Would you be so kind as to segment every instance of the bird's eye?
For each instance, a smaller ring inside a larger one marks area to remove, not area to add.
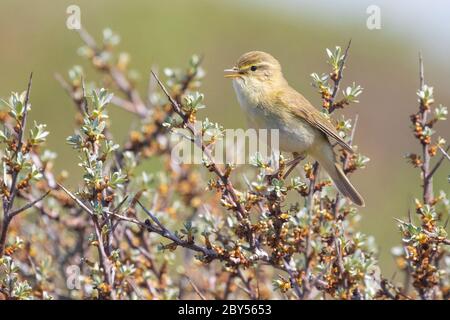
[[[256,71],[257,70],[257,66],[253,66],[255,65],[251,66],[250,70],[251,68],[251,71]]]

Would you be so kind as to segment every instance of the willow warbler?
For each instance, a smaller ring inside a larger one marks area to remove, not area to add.
[[[258,51],[252,51],[241,56],[233,68],[225,70],[225,77],[233,79],[233,85],[240,105],[247,115],[249,126],[255,129],[278,129],[280,138],[279,145],[281,151],[311,156],[324,168],[335,184],[339,192],[357,205],[364,206],[364,200],[347,178],[337,161],[332,144],[333,140],[348,152],[353,153],[352,147],[340,137],[335,127],[326,116],[320,112],[301,94],[289,86],[282,73],[280,63],[270,54]]]

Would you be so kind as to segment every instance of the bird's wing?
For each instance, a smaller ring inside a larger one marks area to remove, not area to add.
[[[289,110],[294,116],[302,119],[325,134],[327,136],[333,139],[342,147],[347,151],[351,153],[355,153],[351,146],[340,137],[338,132],[335,127],[329,119],[314,107],[311,104],[305,97],[293,89],[291,87],[288,92],[278,95],[278,98],[281,99],[281,105],[287,106]]]

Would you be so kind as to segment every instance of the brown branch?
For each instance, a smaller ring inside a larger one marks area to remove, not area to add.
[[[199,246],[194,243],[182,240],[165,227],[159,220],[156,216],[147,209],[138,201],[137,202],[138,204],[144,211],[154,222],[158,227],[157,227],[151,223],[146,223],[144,224],[138,221],[132,221],[128,218],[122,217],[116,214],[116,217],[124,218],[128,221],[133,222],[145,227],[148,231],[156,233],[170,240],[179,246],[193,250],[201,253],[208,259],[218,259],[219,257],[218,253],[214,250]]]
[[[10,223],[14,217],[28,209],[36,205],[47,196],[50,192],[49,190],[48,192],[39,198],[28,203],[24,206],[20,208],[13,211],[8,212],[4,212],[0,233],[0,257],[2,257],[4,253],[4,250],[6,245],[7,235]]]
[[[282,260],[283,261],[286,272],[288,273],[291,285],[291,286],[294,290],[297,296],[297,298],[301,298],[305,293],[306,290],[305,289],[303,295],[302,293],[296,279],[296,276],[298,272],[290,266],[290,261],[292,261],[292,258],[290,258],[288,262],[286,258]]]
[[[338,73],[335,80],[333,78],[334,84],[333,90],[331,96],[328,100],[329,106],[329,113],[332,113],[336,108],[335,104],[334,106],[334,101],[336,97],[339,90],[341,80],[342,80],[343,76],[343,72],[348,55],[349,50],[351,45],[351,39],[350,39],[347,46],[343,57],[340,63],[340,65]]]
[[[339,204],[341,196],[342,195],[338,192],[336,196],[335,200],[333,204],[333,214],[336,218],[339,211]],[[359,117],[360,116],[356,115],[355,118],[352,130],[349,141],[349,145],[351,146],[353,142]],[[346,166],[347,167],[351,157],[351,156],[352,155],[347,152],[344,159],[343,164],[343,169],[345,173]]]
[[[236,276],[236,274],[234,273],[230,273],[226,283],[222,300],[227,300],[231,292],[232,288],[231,289],[233,281]]]
[[[447,152],[450,148],[450,146],[445,149],[447,150],[445,150],[440,147],[439,147],[441,150],[443,154],[441,158],[437,161],[435,165],[430,171],[427,177],[427,179],[431,179],[435,173],[439,168],[443,162],[446,158],[450,160],[449,156],[447,153]]]
[[[330,114],[335,111],[336,107],[334,103],[336,97],[339,90],[340,84],[343,77],[343,72],[348,56],[351,44],[351,40],[350,38],[343,57],[340,63],[339,69],[335,78],[333,78],[333,88],[331,97],[327,99],[329,107],[328,111]],[[310,260],[311,258],[309,252],[311,248],[310,232],[306,237],[305,258],[305,274],[307,278],[305,280],[305,288],[299,297],[302,298],[308,295],[312,288],[308,276],[310,265]],[[313,164],[313,176],[310,182],[308,195],[307,199],[308,211],[310,218],[312,217],[314,203],[315,185],[319,169],[319,165],[317,161]],[[338,241],[334,241],[334,245],[337,253],[337,260],[341,275],[342,273],[342,263],[341,265],[342,257],[338,245]],[[339,209],[340,194],[338,191],[333,206],[334,217],[336,217]],[[356,117],[354,126],[352,131],[350,145],[353,140],[358,117]],[[349,155],[347,154],[344,161],[344,169],[349,160]]]
[[[7,238],[7,234],[12,218],[17,214],[11,215],[11,211],[13,207],[15,198],[17,194],[18,190],[16,186],[20,171],[13,170],[11,177],[11,184],[9,192],[9,195],[5,195],[3,201],[3,217],[1,226],[0,241],[0,257],[3,256]],[[26,92],[24,103],[24,108],[20,125],[17,135],[17,147],[15,152],[14,157],[17,157],[18,153],[22,152],[23,142],[23,136],[26,124],[27,117],[29,108],[28,108],[32,83],[33,73],[30,73],[29,79]]]
[[[308,274],[310,270],[311,254],[310,256],[311,246],[311,230],[308,229],[308,232],[306,236],[305,243],[305,250],[304,254],[305,260],[305,274],[306,278],[303,292],[299,295],[299,298],[303,298],[305,296],[310,292],[311,288],[308,278]],[[307,201],[306,205],[308,206],[308,213],[309,221],[311,221],[313,213],[314,207],[314,200],[315,186],[316,178],[319,172],[319,163],[316,161],[313,166],[312,175],[309,186],[308,193]]]
[[[341,248],[340,240],[335,235],[334,240],[334,244],[336,251],[336,261],[339,271],[340,276],[342,277],[344,273],[345,269],[344,267],[343,256]]]
[[[24,105],[24,109],[22,117],[20,129],[18,135],[18,142],[16,154],[22,152],[23,140],[23,136],[26,124],[27,117],[28,113],[28,107],[31,89],[33,73],[31,73],[29,79],[25,98]],[[12,179],[10,192],[10,196],[7,202],[6,210],[5,215],[7,215],[11,209],[15,198],[17,193],[17,189],[16,185],[19,174],[20,173],[15,171],[12,175]]]
[[[140,245],[136,245],[133,240],[133,233],[130,228],[126,228],[124,234],[126,239],[129,246],[134,249],[138,250],[149,263],[149,268],[158,279],[160,279],[161,275],[161,271],[156,268],[156,264],[153,257],[149,251],[147,249]],[[140,240],[144,242],[144,238]]]
[[[15,217],[17,215],[30,208],[34,206],[39,202],[43,200],[46,196],[50,194],[51,190],[49,190],[43,195],[35,200],[32,201],[28,203],[22,207],[10,212],[9,216],[11,219]]]
[[[421,166],[423,181],[423,200],[425,204],[431,204],[433,200],[433,190],[432,175],[430,175],[430,163],[431,157],[429,153],[429,146],[426,142],[422,142],[422,152],[423,162]],[[424,128],[427,126],[427,116],[429,112],[428,108],[422,105],[422,100],[420,103],[420,112],[419,110],[421,126]],[[423,59],[421,54],[419,54],[419,73],[420,91],[425,87],[424,72]]]
[[[207,300],[206,298],[201,292],[192,280],[186,275],[185,274],[186,279],[187,279],[194,290],[201,299],[202,300]]]
[[[438,146],[439,149],[442,153],[445,158],[450,161],[450,155],[447,153],[450,147],[450,146],[445,150],[440,146]]]
[[[239,286],[237,283],[237,286],[247,294],[251,300],[257,300],[257,296],[255,294],[253,289],[251,285],[251,280],[252,280],[250,276],[246,278],[244,274],[240,268],[236,268],[236,277],[240,279],[244,286],[245,287]]]
[[[340,63],[340,65],[336,78],[332,80],[334,81],[331,97],[327,98],[326,100],[329,106],[328,112],[331,114],[336,108],[335,104],[334,106],[334,101],[336,97],[339,90],[340,84],[343,77],[343,72],[348,56],[349,51],[351,44],[351,39],[350,39],[345,50],[344,56],[343,57]],[[291,167],[289,172],[293,170],[298,163],[297,163]],[[313,164],[318,167],[318,163],[317,161]],[[315,185],[315,180],[314,183]]]
[[[152,101],[151,102],[152,95],[156,90],[158,85],[156,81],[156,80],[151,73],[150,73],[148,81],[147,94],[147,103],[149,107],[149,109],[152,109],[154,107]],[[158,68],[155,64],[154,66],[152,66],[151,70],[154,70],[155,73],[158,74]]]
[[[95,231],[98,243],[97,247],[98,249],[100,264],[102,266],[104,278],[109,287],[110,291],[111,298],[114,299],[116,295],[114,287],[114,269],[107,253],[103,242],[102,231],[97,217],[91,209],[86,206],[86,205],[67,189],[62,185],[58,183],[59,187],[66,192],[68,196],[74,200],[79,206],[89,214],[94,225],[94,231]]]
[[[137,202],[141,207],[144,211],[158,226],[158,228],[150,223],[143,223],[138,220],[121,215],[114,212],[108,211],[104,212],[119,219],[125,221],[133,223],[142,227],[151,232],[156,233],[170,240],[179,246],[187,248],[201,253],[207,258],[211,260],[219,258],[219,255],[213,250],[203,247],[199,246],[194,243],[182,240],[178,237],[174,235],[171,231],[164,227],[162,223],[148,210],[138,201]],[[58,184],[80,207],[92,216],[94,216],[93,211],[89,208],[80,200],[67,189],[63,185]]]
[[[80,200],[73,194],[61,184],[57,183],[57,184],[71,199],[75,202],[84,210],[91,215],[94,215],[93,211],[89,208]]]
[[[206,157],[209,163],[207,165],[208,169],[216,174],[225,187],[226,193],[235,206],[235,210],[238,220],[242,222],[243,220],[248,214],[242,205],[238,196],[228,176],[215,164],[214,159],[209,148],[204,144],[202,142],[202,136],[192,124],[189,119],[188,115],[184,113],[179,104],[169,93],[164,85],[152,70],[152,73],[161,89],[167,97],[174,110],[182,119],[185,126],[195,138],[195,145],[200,148]],[[256,245],[249,221],[245,225],[247,232],[247,239],[253,249]]]
[[[334,82],[333,87],[332,93],[330,98],[328,98],[329,108],[328,112],[331,114],[336,108],[334,105],[334,101],[336,97],[339,90],[340,84],[342,80],[343,76],[343,71],[345,67],[345,64],[347,60],[352,40],[350,39],[345,50],[345,52],[340,64],[337,76],[336,77],[333,81]],[[335,202],[336,204],[340,201],[339,200],[340,195],[338,191]],[[334,211],[335,217],[337,212],[336,210],[338,205],[334,205]],[[315,164],[318,170],[318,164],[316,161]],[[354,128],[353,129],[355,128],[357,119],[356,119]],[[353,130],[352,135],[353,136],[354,135],[354,131]]]

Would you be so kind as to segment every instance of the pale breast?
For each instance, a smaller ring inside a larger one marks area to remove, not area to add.
[[[240,105],[247,117],[249,127],[256,129],[275,129],[279,131],[279,146],[282,151],[289,152],[296,152],[301,153],[307,151],[313,143],[317,134],[316,130],[307,123],[297,118],[295,119],[283,119],[267,109],[258,107],[258,105],[249,97],[244,93],[241,86],[237,81],[233,81],[233,85],[236,92],[237,98]]]

